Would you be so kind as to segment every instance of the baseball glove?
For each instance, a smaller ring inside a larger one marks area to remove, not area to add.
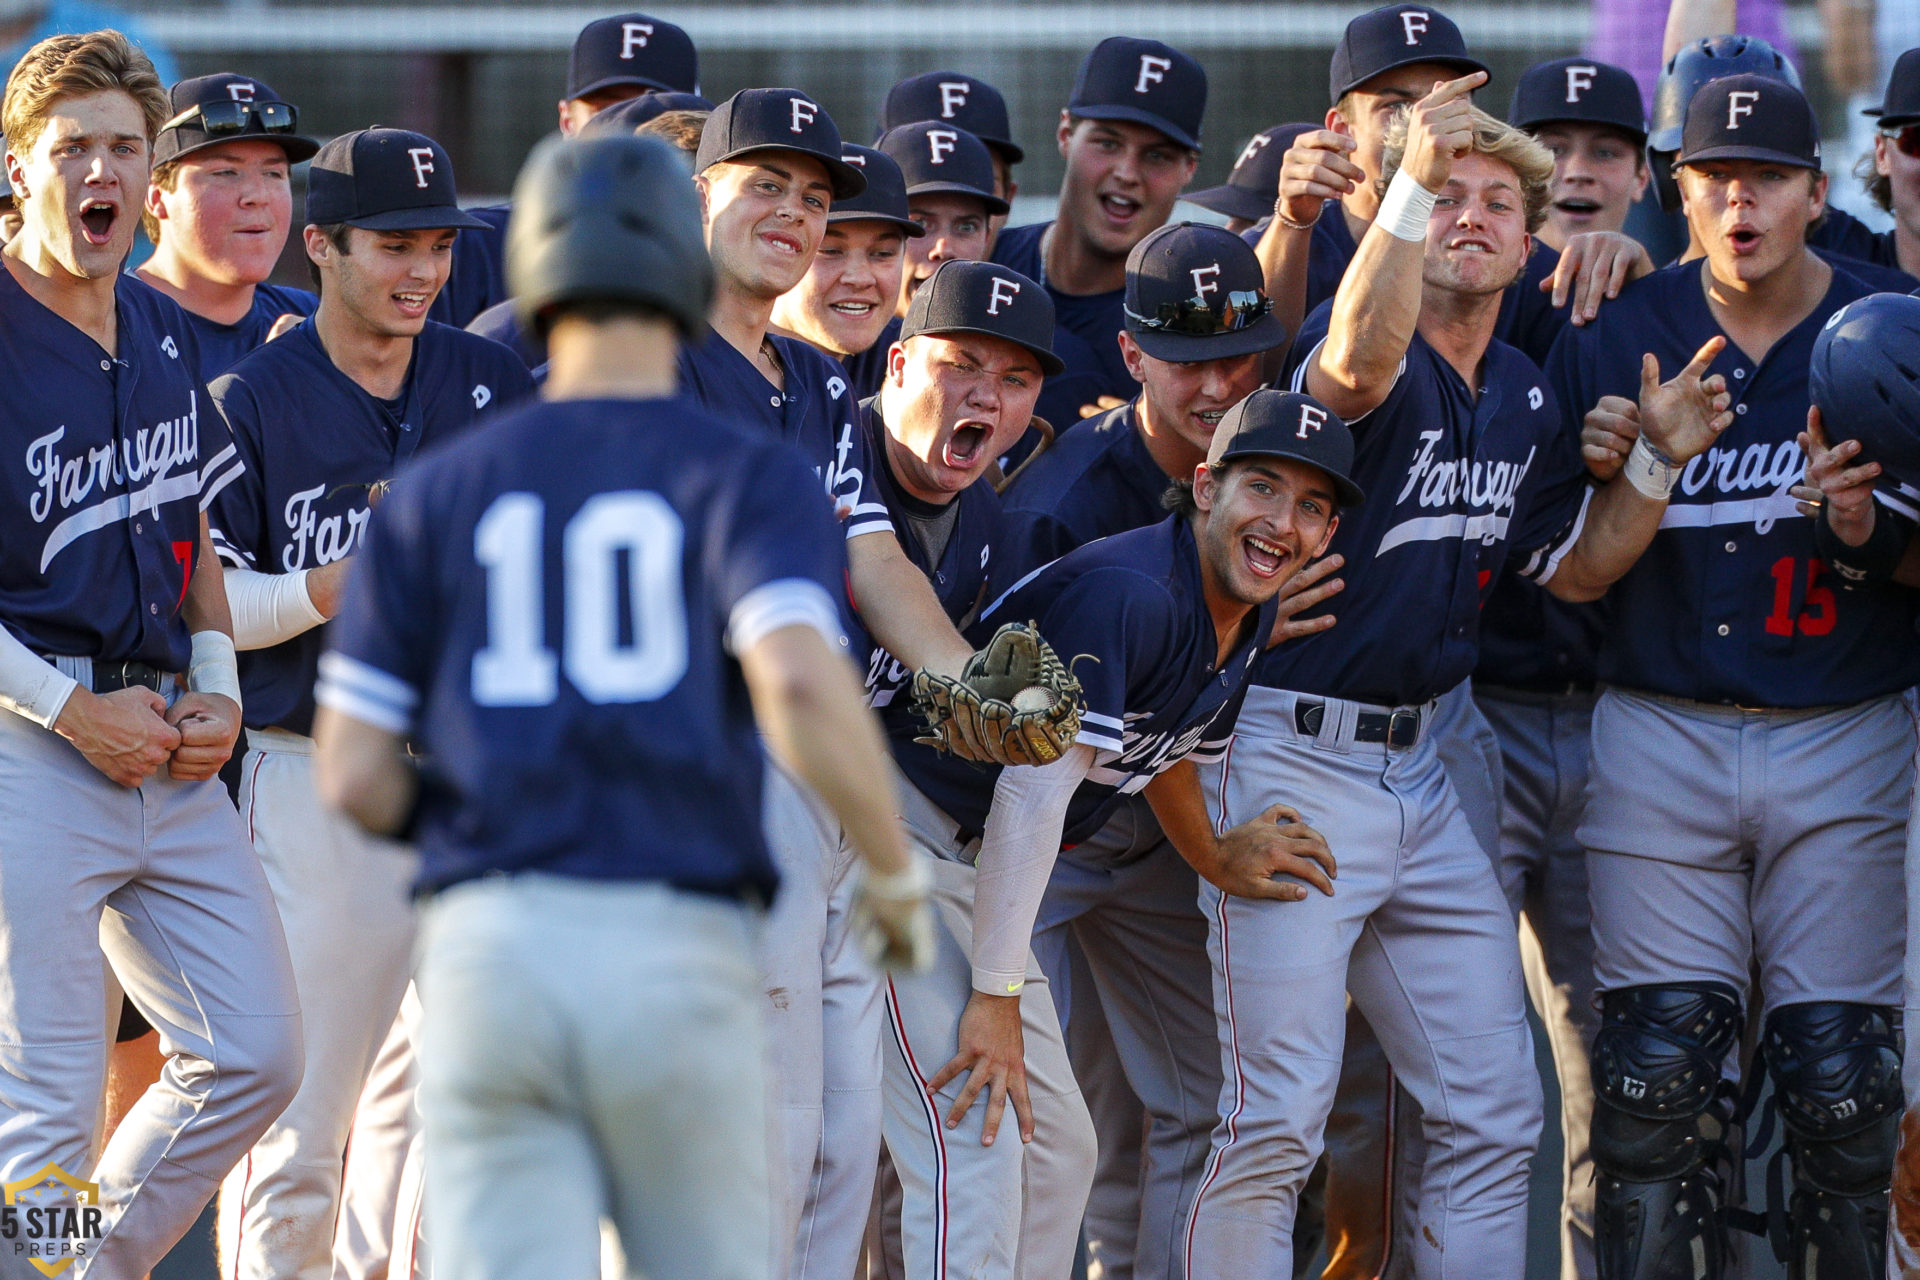
[[[1044,765],[1060,758],[1076,739],[1082,710],[1081,685],[1031,623],[1007,623],[969,661],[958,679],[919,670],[911,684],[915,707],[929,728],[917,741],[975,762],[1008,765]]]

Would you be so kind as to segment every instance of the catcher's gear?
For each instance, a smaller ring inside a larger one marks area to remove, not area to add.
[[[1080,684],[1031,623],[1007,623],[969,660],[958,680],[924,670],[915,673],[911,692],[917,710],[929,727],[917,741],[977,762],[1007,765],[1045,765],[1059,759],[1073,743],[1078,733],[1082,708]]]
[[[896,873],[865,872],[857,891],[853,913],[853,931],[864,953],[878,967],[888,973],[923,973],[931,967],[935,949],[934,926],[930,897],[933,877],[926,857],[912,853],[906,867]]]

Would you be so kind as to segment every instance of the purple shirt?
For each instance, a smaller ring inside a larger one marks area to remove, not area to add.
[[[1670,0],[1594,0],[1591,29],[1585,52],[1597,60],[1608,62],[1630,71],[1639,85],[1645,102],[1652,104],[1663,63],[1661,56]],[[1801,59],[1785,28],[1785,5],[1779,0],[1738,0],[1736,13],[1737,33],[1764,39],[1799,68]]]

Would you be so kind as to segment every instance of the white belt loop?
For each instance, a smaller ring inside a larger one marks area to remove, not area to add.
[[[1315,741],[1316,747],[1342,754],[1352,754],[1359,710],[1358,704],[1346,700],[1329,698],[1325,700],[1320,732]]]

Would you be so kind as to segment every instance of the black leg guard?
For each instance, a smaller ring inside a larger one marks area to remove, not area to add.
[[[1786,1211],[1786,1257],[1790,1280],[1880,1280],[1884,1275],[1889,1188],[1903,1103],[1898,1015],[1894,1008],[1837,1002],[1811,1002],[1782,1006],[1767,1015],[1762,1050],[1785,1125],[1794,1186]]]
[[[1727,1235],[1720,1213],[1728,1155],[1725,1138],[1732,1111],[1731,1092],[1722,1081],[1721,1068],[1743,1025],[1737,991],[1722,983],[1688,983],[1625,988],[1602,995],[1603,1022],[1593,1049],[1595,1104],[1590,1147],[1597,1171],[1596,1242],[1599,1280],[1722,1280],[1727,1270]]]

